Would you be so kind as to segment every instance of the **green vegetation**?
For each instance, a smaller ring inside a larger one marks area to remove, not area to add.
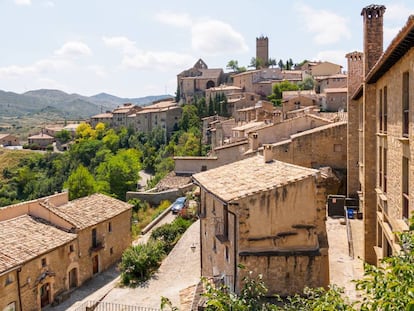
[[[129,247],[123,254],[121,264],[120,262],[121,278],[122,284],[126,286],[135,286],[148,280],[158,268],[163,258],[170,252],[187,228],[191,225],[192,221],[177,217],[172,223],[163,225],[154,230],[149,240],[146,244],[141,244]]]
[[[308,90],[312,90],[314,88],[315,82],[313,78],[312,77],[308,77],[302,81],[298,84],[295,84],[285,80],[281,82],[274,85],[272,90],[272,94],[268,96],[268,100],[270,100],[274,105],[275,106],[281,106],[282,102],[282,96],[284,91]]]

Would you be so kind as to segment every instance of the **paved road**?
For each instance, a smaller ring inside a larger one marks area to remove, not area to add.
[[[142,286],[133,289],[119,287],[119,272],[115,266],[97,276],[83,285],[72,293],[70,298],[59,306],[48,308],[54,311],[72,310],[83,301],[96,301],[101,300],[107,302],[111,302],[129,305],[135,305],[146,307],[159,308],[161,296],[168,297],[175,306],[179,306],[179,291],[199,282],[200,278],[199,230],[199,220],[189,228],[166,259],[163,262],[156,275]],[[170,213],[159,223],[154,228],[171,221],[176,217]],[[152,232],[150,231],[138,240],[138,243],[146,242]],[[193,252],[191,246],[196,246]]]

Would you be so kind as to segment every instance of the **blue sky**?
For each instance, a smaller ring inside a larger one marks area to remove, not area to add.
[[[183,70],[189,68],[201,57],[210,68],[225,68],[228,61],[234,59],[246,67],[255,53],[255,38],[265,34],[269,39],[269,56],[278,60],[291,58],[296,62],[306,59],[331,61],[346,66],[344,54],[351,51],[362,50],[362,24],[361,9],[373,1],[346,0],[313,0],[303,1],[246,0],[232,1],[156,0],[150,1],[128,0],[0,0],[0,36],[2,40],[0,51],[0,89],[21,93],[29,90],[43,88],[61,89],[66,92],[90,95],[105,92],[122,97],[137,97],[169,93],[173,95],[176,90],[176,75]],[[384,19],[384,49],[406,22],[409,15],[414,13],[414,1],[409,0],[379,2],[387,7]]]

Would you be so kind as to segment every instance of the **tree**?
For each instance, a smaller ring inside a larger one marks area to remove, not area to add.
[[[265,65],[265,61],[260,58],[252,57],[250,63],[249,67],[253,67],[257,69],[261,68]]]
[[[226,68],[227,69],[232,70],[234,72],[238,72],[239,69],[238,62],[237,60],[231,60],[227,63]]]
[[[281,70],[285,69],[285,67],[284,63],[282,59],[280,59],[278,63],[278,65]]]
[[[67,181],[64,183],[64,187],[68,189],[69,193],[69,199],[71,200],[82,197],[92,194],[96,192],[96,183],[92,175],[83,165],[80,165],[69,177]]]
[[[288,81],[283,81],[279,83],[276,83],[273,87],[272,94],[268,96],[268,98],[274,105],[279,106],[281,105],[282,95],[283,95],[283,91],[292,91],[300,89],[297,85]]]
[[[63,144],[71,140],[72,137],[70,132],[64,129],[63,129],[57,133],[56,134],[55,138],[61,143],[63,143]]]
[[[272,69],[275,65],[276,67],[276,60],[271,58],[270,57],[267,63],[269,67],[270,66]]]
[[[315,79],[314,81],[313,77],[309,76],[310,77],[306,77],[303,81],[301,81],[298,85],[301,90],[313,90],[315,85]]]

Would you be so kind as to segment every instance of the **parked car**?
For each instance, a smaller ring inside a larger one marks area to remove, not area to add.
[[[186,197],[180,197],[176,199],[176,200],[173,204],[171,208],[172,213],[174,214],[178,214],[184,207],[186,203]]]

